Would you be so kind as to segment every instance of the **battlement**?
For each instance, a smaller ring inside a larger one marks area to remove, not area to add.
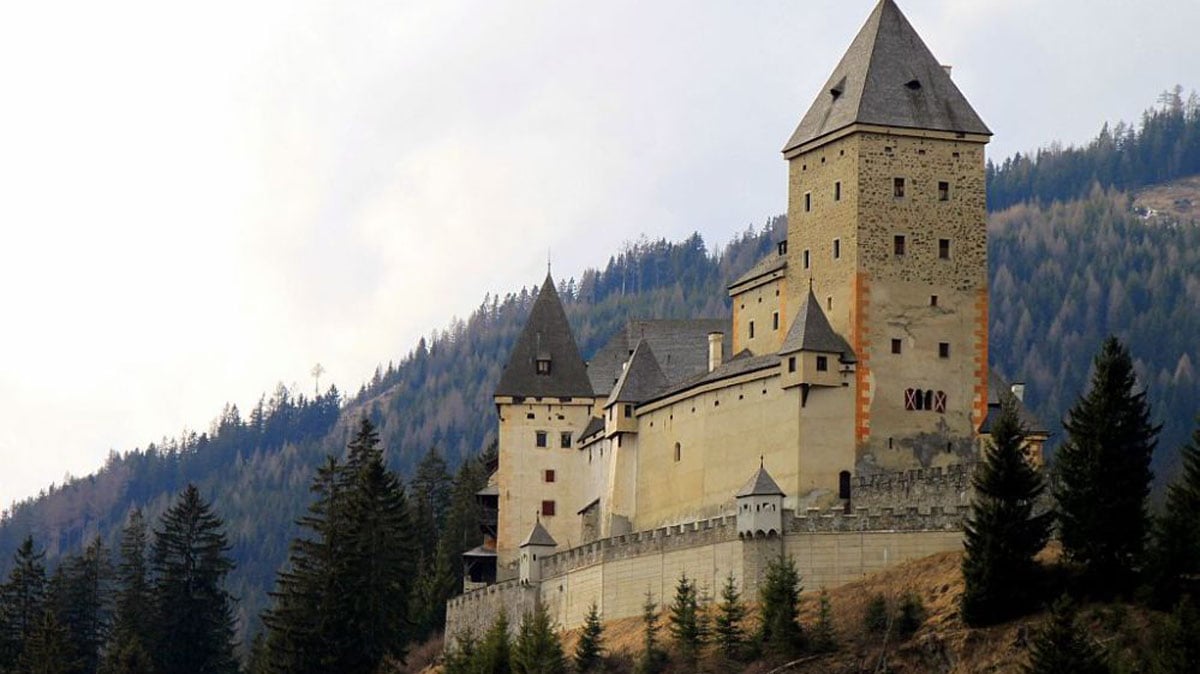
[[[594,564],[639,556],[653,552],[663,552],[728,541],[737,540],[736,516],[731,514],[713,518],[610,537],[579,546],[545,557],[542,562],[543,577],[551,577]]]
[[[970,505],[972,494],[971,480],[976,463],[964,463],[951,466],[858,476],[852,481],[851,500],[856,509],[867,508],[875,509],[888,508],[916,507],[926,510],[938,506],[946,510]]]
[[[934,505],[924,509],[917,506],[872,508],[860,507],[848,514],[839,508],[826,510],[810,509],[803,515],[798,515],[786,521],[788,533],[907,532],[930,531],[960,531],[970,511],[970,506],[964,505],[949,507]]]

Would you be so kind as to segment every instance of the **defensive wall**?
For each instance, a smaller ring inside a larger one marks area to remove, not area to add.
[[[640,615],[648,591],[660,606],[671,600],[676,582],[683,573],[697,582],[701,595],[715,598],[728,575],[733,574],[745,597],[754,598],[768,562],[784,553],[793,556],[806,590],[843,585],[900,562],[962,547],[962,526],[970,508],[966,506],[944,507],[937,505],[927,507],[885,508],[858,508],[854,512],[809,510],[802,516],[785,510],[783,536],[739,538],[734,514],[603,539],[544,557],[541,582],[504,581],[454,598],[447,605],[446,634],[451,642],[465,629],[479,636],[491,625],[501,608],[507,612],[514,633],[523,615],[542,604],[560,629],[579,627],[593,602],[606,620]]]
[[[857,508],[877,509],[887,505],[902,503],[916,506],[925,509],[937,506],[946,509],[970,505],[972,494],[971,480],[976,463],[962,463],[949,466],[855,476],[851,485],[851,502]]]

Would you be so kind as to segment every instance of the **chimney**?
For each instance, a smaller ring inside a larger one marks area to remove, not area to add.
[[[948,65],[944,65],[944,64],[941,66],[948,77],[952,75],[952,67],[954,66]]]
[[[723,332],[713,332],[708,334],[708,371],[712,372],[722,364],[723,344]]]
[[[1018,401],[1023,402],[1024,398],[1025,386],[1024,382],[1014,382],[1010,388],[1012,394]]]

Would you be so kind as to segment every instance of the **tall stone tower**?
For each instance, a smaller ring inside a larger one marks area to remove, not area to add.
[[[835,330],[848,337],[858,359],[854,420],[858,470],[909,468],[917,458],[925,466],[959,462],[987,411],[988,309],[984,148],[991,133],[892,0],[880,0],[782,151],[789,162],[788,306],[798,306],[811,286]]]

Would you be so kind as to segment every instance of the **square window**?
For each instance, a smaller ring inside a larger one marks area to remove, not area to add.
[[[805,193],[804,200],[804,210],[807,212],[811,211],[811,193]]]
[[[949,358],[950,354],[950,344],[945,342],[940,342],[938,346],[939,357],[944,359]]]
[[[938,255],[940,259],[950,259],[950,239],[939,239],[938,246]]]
[[[902,353],[902,341],[899,339],[891,339],[891,352],[894,354],[898,354]]]
[[[572,432],[561,432],[560,437],[560,444],[561,448],[570,448],[572,444]]]
[[[931,307],[937,307],[938,305],[938,296],[936,295],[931,295],[930,298],[930,303],[929,303]]]
[[[819,355],[816,358],[816,370],[822,372],[828,371],[828,357]]]
[[[903,198],[905,195],[905,179],[901,177],[896,177],[893,182],[894,190],[894,198]]]
[[[774,312],[772,317],[773,321],[773,330],[779,330],[779,312]]]
[[[938,201],[949,201],[950,184],[946,181],[938,181]]]
[[[556,509],[556,503],[552,500],[543,500],[541,504],[541,516],[554,516]]]
[[[833,244],[833,259],[840,259],[840,239],[834,239]]]
[[[556,477],[555,470],[551,469],[545,469],[544,472],[544,481],[548,483],[554,483]]]
[[[894,235],[894,255],[901,256],[905,254],[905,249],[906,239],[904,235]]]
[[[796,356],[792,356],[788,358],[788,372],[792,373],[796,372]]]
[[[837,181],[834,185],[834,201],[841,201],[841,182]]]
[[[625,418],[632,418],[633,404],[624,404],[623,409],[623,414]]]
[[[550,374],[550,369],[551,362],[547,359],[538,359],[536,362],[536,373],[539,375],[546,375]]]
[[[810,269],[810,251],[806,249],[803,252],[803,269]]]
[[[547,447],[548,442],[547,431],[536,431],[535,438],[537,447],[542,448]]]

